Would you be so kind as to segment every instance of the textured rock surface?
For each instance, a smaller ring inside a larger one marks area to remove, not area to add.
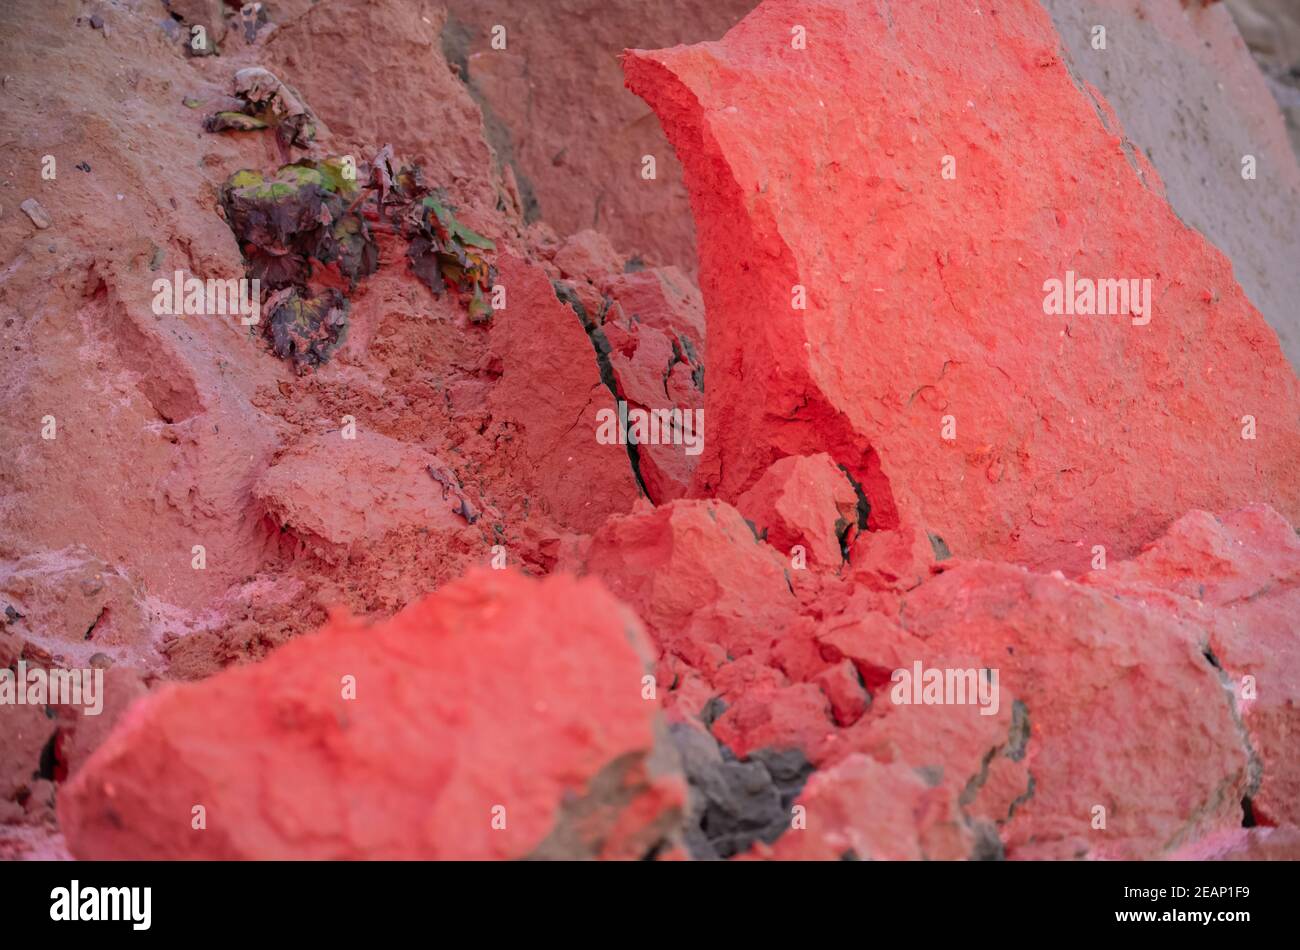
[[[979,3],[772,0],[720,44],[631,56],[630,75],[663,114],[692,176],[705,253],[705,298],[696,290],[680,179],[648,108],[619,88],[618,48],[719,35],[743,10],[695,1],[460,3],[445,24],[439,4],[382,0],[278,0],[260,30],[245,32],[228,6],[220,56],[192,56],[155,0],[123,0],[101,9],[96,27],[74,0],[15,0],[0,11],[1,116],[14,131],[0,194],[0,505],[0,666],[107,667],[104,716],[61,707],[0,707],[0,857],[59,857],[76,856],[390,856],[806,859],[1265,858],[1296,855],[1297,593],[1295,381],[1269,330],[1235,287],[1226,260],[1172,216],[1145,148],[1204,199],[1241,137],[1268,139],[1258,85],[1222,11],[1091,0],[1057,22],[1098,15],[1111,29],[1112,77],[1029,0]],[[403,238],[366,203],[380,267],[349,292],[349,334],[328,364],[297,374],[236,320],[153,313],[150,286],[159,275],[239,276],[245,263],[214,197],[232,173],[285,161],[274,133],[206,133],[202,117],[229,106],[232,75],[248,65],[275,68],[325,121],[291,156],[416,159],[457,220],[490,240],[494,309],[475,311],[412,274]],[[1069,268],[1086,277],[1153,277],[1153,321],[1043,315],[1041,283]],[[706,409],[705,454],[601,442],[595,415],[620,400],[639,408]],[[1274,286],[1293,200],[1272,157],[1260,169],[1276,213],[1228,192],[1261,235],[1225,250]],[[895,680],[920,662],[974,692],[901,703]],[[1128,141],[1098,91],[1070,79],[1067,47],[1127,113],[1151,105]],[[640,150],[659,155],[656,180],[639,177]],[[508,49],[487,46],[495,22],[507,27]],[[43,208],[47,229],[20,210],[28,199]]]
[[[835,568],[843,559],[841,543],[849,529],[859,527],[858,497],[844,473],[837,468],[828,454],[814,456],[788,456],[774,463],[752,487],[738,499],[737,505],[770,545],[783,552],[790,552],[795,545],[802,545],[810,559],[825,567]]]
[[[411,524],[453,535],[477,518],[473,505],[465,509],[463,494],[443,462],[428,453],[375,433],[363,432],[347,439],[342,430],[322,435],[293,448],[268,468],[253,491],[266,506],[271,517],[325,557],[335,549],[376,544],[389,532]],[[441,486],[429,470],[446,478],[451,484]]]
[[[731,506],[702,501],[676,501],[648,513],[610,519],[593,537],[583,563],[561,566],[584,567],[607,584],[611,591],[634,608],[665,653],[665,662],[677,656],[707,675],[727,662],[752,654],[765,659],[783,628],[792,619],[797,603],[789,588],[782,560],[773,550],[759,543],[749,526]],[[659,680],[669,682],[673,677],[660,675]]]
[[[693,274],[696,266],[695,241],[679,165],[648,107],[624,89],[617,58],[626,47],[670,45],[718,38],[756,5],[755,0],[551,0],[542,3],[513,0],[451,0],[442,42],[484,110],[490,141],[514,173],[532,218],[541,217],[563,234],[591,227],[606,234],[620,251],[639,252],[649,263],[674,264]],[[655,179],[642,178],[643,156],[656,158]],[[504,27],[505,49],[492,48],[493,27]]]
[[[935,860],[964,858],[970,854],[973,838],[957,814],[956,802],[941,789],[930,787],[923,776],[901,764],[887,764],[857,753],[829,769],[813,776],[800,799],[811,817],[807,832],[783,836],[773,850],[773,857],[787,860]]]
[[[421,164],[428,176],[464,201],[494,206],[506,187],[497,177],[495,156],[484,138],[479,110],[443,58],[439,37],[445,14],[442,5],[424,0],[395,4],[378,0],[331,0],[313,6],[303,15],[277,30],[265,47],[273,68],[300,79],[296,86],[330,128],[338,150],[369,158],[380,144],[393,143],[396,153]]]
[[[1089,584],[1166,608],[1197,629],[1212,663],[1221,671],[1224,689],[1232,694],[1248,731],[1256,774],[1251,778],[1249,818],[1262,824],[1300,824],[1300,759],[1295,755],[1300,732],[1300,539],[1287,521],[1263,506],[1251,506],[1220,519],[1204,512],[1193,512],[1178,521],[1167,534],[1132,561],[1086,576]]]
[[[1021,782],[1019,792],[1028,796],[1004,823],[1001,834],[1011,856],[1152,858],[1206,833],[1238,826],[1252,779],[1247,745],[1237,726],[1233,700],[1204,654],[1199,632],[1164,612],[1116,601],[1056,577],[1032,575],[1010,566],[971,563],[952,569],[907,597],[902,610],[906,628],[923,643],[921,659],[926,667],[999,668],[1003,704],[1012,695],[1025,704],[1028,726],[1023,763],[1034,783]],[[1152,747],[1178,749],[1178,755],[1152,761]],[[1106,828],[1093,830],[1094,807],[1105,808]],[[890,715],[904,718],[917,707],[899,706]],[[951,707],[958,716],[970,707]]]
[[[71,850],[79,858],[520,858],[542,849],[551,857],[652,851],[674,831],[681,799],[680,779],[653,762],[655,705],[641,698],[644,644],[636,620],[593,583],[560,578],[537,582],[510,573],[486,571],[463,579],[374,629],[345,618],[284,648],[265,663],[228,672],[202,684],[167,688],[141,703],[64,791],[59,810]],[[206,808],[206,829],[192,828],[192,807]],[[640,822],[618,826],[622,809],[633,809]],[[575,829],[564,827],[569,811],[586,820]],[[355,699],[344,698],[348,677],[352,677]],[[603,800],[578,804],[594,790]]]
[[[600,444],[594,436],[598,411],[615,409],[613,396],[602,383],[596,359],[579,319],[561,303],[541,272],[509,259],[502,265],[502,278],[510,292],[508,307],[494,318],[491,345],[495,360],[499,360],[500,384],[492,389],[487,401],[492,414],[511,420],[521,431],[517,438],[508,432],[499,439],[495,451],[512,462],[560,524],[583,531],[594,530],[610,512],[627,511],[638,494],[625,446]]]
[[[1230,11],[1251,51],[1260,63],[1275,98],[1286,119],[1293,148],[1300,159],[1300,10],[1289,0],[1229,0],[1225,5]]]
[[[1076,72],[1100,91],[1119,118],[1126,135],[1158,170],[1170,203],[1182,221],[1201,232],[1232,260],[1234,277],[1279,337],[1293,366],[1300,366],[1300,315],[1294,303],[1300,296],[1300,270],[1293,266],[1296,237],[1300,232],[1300,170],[1266,83],[1234,28],[1227,4],[1183,4],[1176,0],[1144,0],[1138,4],[1109,0],[1044,0]],[[1261,24],[1255,15],[1254,35],[1266,34],[1273,43],[1287,43],[1286,17],[1279,11]],[[1092,48],[1093,27],[1107,27],[1106,50]],[[1254,155],[1256,178],[1242,178],[1242,159]],[[1300,63],[1300,16],[1296,16],[1293,42]],[[1245,14],[1233,10],[1239,23]]]
[[[719,42],[627,56],[628,83],[656,108],[686,168],[701,246],[701,284],[709,314],[707,413],[712,434],[695,478],[696,491],[734,500],[780,455],[827,452],[859,480],[872,504],[872,526],[890,527],[912,510],[956,552],[1081,572],[1089,546],[1102,542],[1119,557],[1132,552],[1191,506],[1218,508],[1265,499],[1293,518],[1300,513],[1300,489],[1292,476],[1300,449],[1296,380],[1272,332],[1235,284],[1228,260],[1173,216],[1150,165],[1125,142],[1107,106],[1070,76],[1048,18],[1035,3],[1019,0],[989,14],[923,1],[890,11],[843,3],[775,0],[760,7]],[[1143,327],[1124,316],[1047,316],[1043,283],[1069,271],[1082,277],[1151,279],[1153,318]],[[1242,416],[1250,414],[1268,434],[1242,440]],[[806,27],[808,49],[792,48],[791,22]],[[1076,182],[1106,182],[1083,202]],[[945,154],[955,158],[956,179],[941,178]],[[808,309],[795,309],[802,287]]]

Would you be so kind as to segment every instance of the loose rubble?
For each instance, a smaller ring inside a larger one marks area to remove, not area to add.
[[[1066,27],[1081,13],[1015,0],[981,11],[932,0],[886,5],[850,0],[613,2],[589,13],[592,55],[551,56],[578,7],[354,0],[166,4],[169,14],[123,2],[69,36],[36,0],[17,0],[2,16],[8,118],[40,105],[49,123],[22,136],[12,186],[26,216],[1,216],[0,342],[7,354],[0,436],[16,449],[0,465],[0,668],[102,673],[104,706],[0,704],[0,856],[95,859],[1236,860],[1300,854],[1300,767],[1294,754],[1300,681],[1300,389],[1286,354],[1279,263],[1208,204],[1202,236],[1179,219],[1201,192],[1170,172],[1213,175],[1220,163],[1145,154],[1175,113],[1130,127],[1128,87],[1093,88]],[[1165,75],[1182,37],[1213,37],[1212,61],[1259,85],[1225,10],[1156,0],[1142,47]],[[152,307],[186,279],[254,284],[253,314]],[[1300,175],[1281,148],[1281,117],[1260,107],[1279,204]],[[1140,280],[1125,313],[1091,314],[1108,277]]]

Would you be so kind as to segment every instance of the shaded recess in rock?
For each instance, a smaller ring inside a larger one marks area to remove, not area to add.
[[[509,167],[513,173],[521,202],[524,224],[530,224],[540,219],[542,213],[535,187],[516,156],[510,128],[496,113],[491,103],[471,80],[469,62],[471,32],[469,27],[449,13],[441,34],[441,43],[444,56],[448,63],[455,67],[471,98],[481,111],[485,135],[496,156],[499,165]]]
[[[697,860],[726,859],[745,852],[759,840],[769,845],[791,826],[791,807],[814,768],[800,749],[760,749],[741,762],[727,747],[702,730],[683,722],[670,725],[670,736],[677,747],[690,788],[690,807],[684,836],[688,851]]]

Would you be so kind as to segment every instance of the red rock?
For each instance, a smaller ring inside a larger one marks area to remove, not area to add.
[[[617,252],[604,234],[590,229],[585,229],[567,238],[556,253],[553,260],[563,276],[570,279],[589,279],[622,270],[622,262]]]
[[[754,5],[752,0],[567,0],[532,4],[509,0],[450,0],[448,21],[443,40],[486,115],[489,136],[502,162],[510,164],[528,201],[527,210],[566,234],[592,227],[608,236],[619,250],[639,253],[652,263],[672,264],[695,271],[694,227],[690,219],[681,170],[651,112],[623,87],[616,57],[629,45],[668,45],[719,37]],[[655,179],[642,178],[644,155],[656,157]],[[493,48],[494,28],[504,27],[504,48]]]
[[[699,294],[688,278],[674,267],[607,275],[599,282],[605,316],[601,329],[610,345],[609,361],[619,398],[638,410],[682,413],[681,444],[641,444],[638,449],[640,478],[650,499],[657,505],[686,495],[708,431],[700,429],[703,401],[703,314]],[[694,439],[686,439],[685,414],[689,411],[693,422],[690,431]]]
[[[818,673],[814,680],[830,702],[832,711],[836,724],[842,727],[852,726],[867,709],[870,699],[851,661],[846,659]]]
[[[772,549],[760,543],[737,511],[728,505],[710,501],[675,501],[647,513],[609,519],[595,534],[582,562],[560,565],[588,572],[604,581],[608,588],[637,612],[660,650],[683,660],[707,678],[725,663],[752,654],[763,660],[795,616],[796,603],[787,583],[784,563]]]
[[[577,315],[559,301],[541,271],[504,253],[498,260],[501,283],[507,287],[507,308],[492,315],[490,350],[500,362],[500,376],[487,399],[491,415],[509,424],[514,434],[498,440],[496,449],[537,496],[534,502],[562,526],[582,531],[593,531],[610,514],[629,510],[638,493],[625,445],[601,445],[597,440],[598,412],[603,409],[615,411],[613,398],[601,381],[595,352]]]
[[[1142,54],[1101,75],[1114,83],[1155,55],[1168,89],[1186,74],[1208,115],[1239,102],[1241,117],[1188,125],[1212,144],[1182,164],[1163,138],[1127,142],[1108,104],[1064,73],[1058,39],[1030,0],[982,6],[772,0],[721,45],[633,56],[632,81],[651,91],[695,177],[712,325],[706,351],[703,303],[683,269],[695,260],[680,179],[649,110],[618,88],[617,48],[718,36],[738,5],[690,0],[531,5],[475,0],[444,31],[437,6],[360,0],[284,0],[252,44],[232,31],[219,57],[162,56],[156,14],[120,6],[112,33],[62,29],[35,0],[12,0],[11,112],[41,89],[42,141],[19,143],[13,190],[50,208],[57,250],[12,260],[0,300],[0,338],[9,357],[0,470],[0,666],[24,656],[78,666],[100,651],[113,658],[105,716],[0,710],[0,824],[0,856],[60,855],[49,802],[69,769],[62,814],[79,856],[709,857],[850,858],[1266,857],[1293,854],[1300,784],[1295,761],[1297,566],[1295,384],[1219,256],[1172,218],[1142,148],[1220,196],[1206,217],[1182,216],[1231,255],[1246,291],[1286,303],[1283,244],[1288,175],[1251,94],[1262,88],[1211,18],[1151,0],[1146,25],[1120,10]],[[280,72],[326,121],[313,153],[367,156],[388,140],[452,198],[458,219],[490,236],[509,305],[481,325],[410,277],[399,238],[380,233],[382,270],[353,290],[349,340],[329,365],[297,378],[233,321],[153,318],[150,269],[236,276],[243,264],[210,196],[233,170],[279,164],[273,135],[202,135],[197,123],[254,61]],[[1078,318],[1044,333],[1039,291],[1047,266],[1084,273],[1158,274],[1155,322],[1142,328]],[[598,409],[702,406],[705,354],[711,353],[706,463],[661,445],[639,447],[640,498],[628,450],[594,438]],[[893,704],[891,675],[920,659],[932,667],[1000,669],[1000,708]],[[589,581],[461,573],[500,544],[511,567],[596,574],[645,617],[651,641],[637,650],[633,613]],[[874,530],[847,533],[848,564],[826,531],[843,515],[839,463],[867,488]],[[744,522],[758,508],[824,554],[826,570],[801,570]],[[1221,186],[1246,138],[1262,158],[1260,183]],[[1103,543],[1111,563],[1075,582],[977,558],[1082,571]],[[106,112],[125,60],[134,63],[136,108]],[[698,848],[701,798],[736,825]],[[691,782],[682,847],[676,834],[684,800],[658,710]],[[1216,519],[1186,506],[1273,501]],[[338,619],[314,635],[326,609],[341,604],[379,626]],[[822,458],[814,491],[781,475]],[[493,832],[483,802],[508,804],[509,830]],[[1231,195],[1249,196],[1235,225],[1214,217]],[[1144,90],[1115,104],[1126,124],[1151,98]],[[341,668],[361,677],[359,700],[340,699]],[[788,48],[793,17],[810,27],[806,51]],[[59,183],[39,178],[44,152],[60,155]],[[483,514],[475,524],[451,510],[458,491]],[[33,420],[58,416],[58,441],[41,440]],[[563,234],[528,218],[530,192]],[[486,46],[494,22],[509,28],[509,50]],[[794,282],[809,288],[808,312],[788,308]],[[645,152],[659,155],[658,180],[638,176]],[[1243,413],[1260,421],[1257,441],[1238,438]],[[146,693],[156,677],[205,683]],[[192,544],[207,546],[208,570],[191,571]],[[937,437],[944,414],[958,423],[955,444]],[[189,808],[203,802],[209,828],[194,832]],[[342,415],[357,417],[358,440],[340,439]],[[1091,827],[1093,803],[1107,807],[1107,829]],[[936,175],[950,151],[959,177]]]
[[[1241,799],[1250,785],[1248,751],[1216,672],[1202,655],[1197,630],[1164,611],[1104,595],[1057,577],[1033,575],[1010,566],[968,562],[942,574],[906,596],[901,614],[909,632],[925,644],[920,659],[927,667],[997,668],[1003,707],[1014,697],[1024,703],[1028,728],[1023,764],[1034,780],[1032,791],[1010,816],[999,816],[1009,857],[1157,857],[1196,837],[1241,825]],[[926,707],[898,706],[883,720],[887,725]],[[937,707],[957,718],[975,712],[970,706]],[[1105,808],[1105,830],[1093,827],[1097,806]],[[992,800],[1005,803],[1006,793],[994,789]],[[934,732],[930,726],[914,731],[918,739]]]
[[[1234,277],[1276,333],[1293,366],[1300,366],[1300,317],[1292,302],[1300,296],[1300,270],[1294,266],[1293,236],[1300,228],[1300,169],[1286,127],[1261,66],[1270,62],[1283,77],[1290,69],[1282,64],[1287,48],[1300,49],[1300,15],[1290,0],[1241,0],[1219,5],[1200,4],[1192,16],[1180,0],[1149,0],[1140,6],[1119,4],[1111,0],[1044,0],[1078,76],[1099,89],[1122,123],[1125,136],[1154,163],[1169,201],[1179,217],[1232,259]],[[1100,55],[1092,46],[1093,25],[1106,24],[1112,39],[1120,35],[1125,56]],[[1256,178],[1243,175],[1244,152],[1256,158]],[[1192,113],[1181,106],[1189,101],[1198,103]],[[1300,101],[1292,92],[1293,111]]]
[[[1265,500],[1293,520],[1300,516],[1300,429],[1296,380],[1271,331],[1235,283],[1228,260],[1178,221],[1154,184],[1155,169],[1123,143],[1089,91],[1078,88],[1058,54],[1059,39],[1038,3],[1013,0],[993,14],[930,0],[884,9],[845,0],[768,0],[718,42],[626,56],[627,83],[655,108],[684,165],[699,235],[702,289],[709,316],[707,414],[711,431],[693,491],[734,501],[782,455],[827,453],[862,485],[872,505],[872,527],[890,528],[909,517],[944,538],[953,553],[1082,572],[1094,542],[1126,557],[1192,506],[1219,509]],[[1128,316],[1046,316],[1044,283],[1070,271],[1090,279],[1151,279],[1153,318],[1140,327]],[[792,23],[806,29],[806,49],[793,48]],[[1257,439],[1241,438],[1246,414],[1256,421]],[[955,157],[956,179],[943,179],[944,155]],[[956,427],[952,441],[940,435],[947,416]],[[802,286],[808,309],[794,309]]]
[[[140,592],[126,572],[89,555],[85,548],[71,547],[59,551],[16,558],[0,568],[0,615],[8,608],[16,609],[21,616],[0,626],[18,642],[56,659],[55,666],[86,667],[95,653],[105,653],[117,660],[129,660],[147,669],[155,665],[147,629],[148,613],[140,602]],[[0,637],[0,666],[9,666],[24,650],[19,645],[9,660]]]
[[[777,461],[736,501],[736,506],[756,527],[769,544],[789,556],[796,545],[804,547],[808,563],[824,569],[836,569],[844,562],[839,539],[858,523],[857,496],[843,472],[837,468],[829,455],[823,453],[815,456],[788,456]]]
[[[811,681],[834,664],[836,658],[829,656],[816,638],[818,627],[815,621],[807,617],[799,617],[793,624],[786,628],[781,637],[773,644],[768,662],[793,682]]]
[[[1094,571],[1083,579],[1090,585],[1170,611],[1198,630],[1203,646],[1222,669],[1223,684],[1248,731],[1252,753],[1258,764],[1257,786],[1249,790],[1252,819],[1264,825],[1300,825],[1300,760],[1295,753],[1300,730],[1300,635],[1295,618],[1300,617],[1300,540],[1286,520],[1265,506],[1250,506],[1219,519],[1205,512],[1190,512],[1134,560]]]
[[[921,776],[901,763],[887,764],[857,753],[829,769],[812,774],[798,802],[805,810],[806,828],[789,830],[769,849],[756,850],[782,860],[942,860],[968,857],[975,841],[957,809],[956,802],[941,789],[929,787]]]
[[[1262,828],[1238,829],[1198,841],[1179,852],[1176,859],[1190,861],[1215,861],[1300,860],[1300,828],[1288,826],[1279,828]]]
[[[35,705],[16,705],[0,704],[0,825],[17,819],[24,813],[19,800],[28,793],[34,775],[40,773],[42,752],[55,732],[57,726],[46,717],[44,707]]]
[[[76,719],[65,727],[68,737],[59,747],[60,765],[71,776],[77,773],[97,748],[105,742],[122,717],[136,700],[147,694],[148,690],[137,672],[127,666],[115,666],[104,670],[102,691],[103,703],[100,712],[95,715],[85,715],[84,710],[73,710]]]
[[[625,316],[633,322],[653,327],[671,335],[689,340],[703,356],[705,344],[705,323],[703,302],[698,289],[688,276],[676,267],[661,267],[607,276],[602,285],[603,291],[618,302]]]
[[[761,749],[800,749],[813,761],[817,761],[817,752],[834,728],[830,703],[825,693],[815,683],[800,683],[773,689],[757,689],[746,692],[737,698],[713,725],[712,734],[742,759]]]
[[[509,858],[600,854],[602,839],[617,856],[643,855],[668,834],[683,800],[680,780],[651,762],[656,706],[641,697],[646,655],[637,622],[594,582],[561,577],[536,582],[516,574],[483,570],[468,576],[375,628],[344,618],[283,647],[262,664],[235,668],[199,684],[166,687],[133,706],[126,720],[63,791],[58,806],[71,851],[80,858]],[[191,828],[191,808],[206,808],[206,829]],[[355,699],[342,699],[341,682],[355,676]],[[505,829],[492,829],[495,806],[505,806]]]
[[[853,540],[850,552],[851,574],[853,581],[861,586],[880,591],[907,590],[915,587],[929,577],[938,562],[950,556],[945,542],[908,520],[891,530],[858,532]]]
[[[853,611],[827,620],[817,634],[816,640],[823,658],[832,664],[845,659],[850,660],[869,691],[875,692],[887,688],[894,670],[908,667],[922,650],[921,642],[881,613]]]
[[[652,327],[628,326],[612,320],[603,324],[603,332],[610,345],[609,362],[619,400],[627,404],[628,412],[646,414],[644,418],[661,420],[645,440],[638,443],[636,450],[640,477],[649,498],[657,505],[685,495],[702,451],[707,432],[703,427],[702,394],[693,386],[679,386],[670,392],[669,378],[673,370],[682,365],[680,348],[666,334]],[[628,438],[636,438],[634,429]]]
[[[334,149],[368,161],[382,144],[391,143],[400,159],[420,162],[427,181],[448,189],[454,197],[476,206],[493,207],[507,187],[496,172],[493,151],[485,141],[481,113],[464,86],[452,72],[443,56],[439,36],[446,14],[442,6],[423,0],[399,5],[376,0],[326,0],[309,8],[305,13],[277,27],[264,47],[268,68],[294,85],[329,128]]]
[[[390,532],[417,525],[450,539],[463,534],[471,545],[483,531],[471,526],[482,510],[459,485],[454,471],[442,460],[421,449],[364,429],[356,429],[348,439],[342,429],[308,438],[279,457],[257,482],[253,494],[264,504],[274,524],[292,532],[301,544],[317,556],[335,560],[378,543]],[[442,484],[430,474],[433,469],[447,484]]]

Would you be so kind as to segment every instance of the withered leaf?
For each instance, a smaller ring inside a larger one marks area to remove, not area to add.
[[[282,358],[292,359],[296,368],[301,369],[305,366],[318,366],[326,362],[344,342],[347,336],[349,303],[340,291],[330,288],[306,298],[295,289],[289,291],[275,303],[271,311],[268,326],[274,351]]]
[[[268,128],[268,122],[256,116],[233,111],[222,111],[207,117],[204,123],[205,130],[209,132],[231,131],[254,131]]]

